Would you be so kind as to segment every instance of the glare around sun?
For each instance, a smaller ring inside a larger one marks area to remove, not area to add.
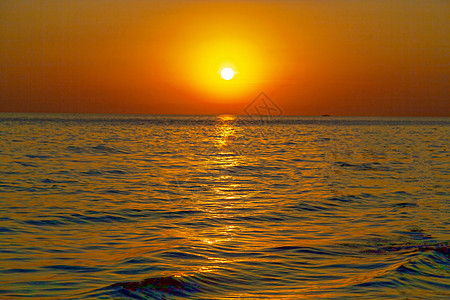
[[[222,69],[221,73],[221,77],[225,80],[231,80],[234,76],[235,75],[234,71],[230,68],[226,68]]]

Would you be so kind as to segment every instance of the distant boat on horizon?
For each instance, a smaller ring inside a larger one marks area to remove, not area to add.
[[[331,115],[327,114],[323,114],[322,117],[329,117]]]

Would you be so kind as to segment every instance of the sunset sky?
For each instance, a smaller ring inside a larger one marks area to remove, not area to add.
[[[263,90],[288,115],[432,116],[450,116],[449,63],[450,1],[381,0],[377,1],[326,0],[308,1],[222,1],[66,0],[42,1],[6,0],[0,2],[0,111],[37,112],[144,113],[167,114],[244,114],[245,107]],[[220,72],[225,67],[232,68],[236,75],[230,80],[221,79]]]

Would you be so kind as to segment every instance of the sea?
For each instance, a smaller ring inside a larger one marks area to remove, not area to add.
[[[0,299],[384,299],[450,299],[449,229],[450,221],[450,118],[350,117],[317,116],[313,117],[238,115],[199,116],[191,115],[29,114],[0,113]]]

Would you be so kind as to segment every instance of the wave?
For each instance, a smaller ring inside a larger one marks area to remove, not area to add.
[[[366,253],[381,255],[397,254],[404,258],[402,262],[393,265],[385,270],[374,272],[374,276],[365,281],[345,288],[349,296],[353,296],[358,295],[358,299],[422,299],[426,300],[431,299],[450,299],[450,285],[449,250],[448,243],[435,243],[437,244],[413,245],[399,245],[384,247]]]
[[[100,298],[109,297],[120,299],[183,299],[187,298],[204,299],[256,298],[262,295],[269,294],[276,298],[285,298],[294,299],[303,295],[319,298],[331,293],[333,297],[367,299],[405,299],[402,295],[409,299],[428,299],[420,296],[425,290],[432,299],[446,299],[450,294],[448,258],[449,250],[447,242],[440,244],[391,246],[381,248],[375,251],[365,252],[366,255],[380,255],[390,253],[396,253],[400,255],[400,260],[395,262],[381,262],[366,266],[363,272],[343,276],[320,275],[304,274],[305,282],[299,279],[292,278],[287,274],[268,273],[264,271],[260,273],[251,273],[229,269],[221,269],[219,273],[212,272],[196,273],[192,275],[151,277],[138,281],[126,281],[112,284],[84,295],[83,298]],[[269,253],[294,253],[299,252],[310,255],[324,255],[323,251],[319,249],[295,247],[275,247],[270,249]],[[311,262],[305,268],[313,267],[315,263]],[[343,253],[327,253],[334,255],[346,255]],[[323,266],[324,270],[333,266]]]
[[[383,247],[377,249],[371,250],[367,250],[364,252],[368,253],[387,254],[393,252],[412,253],[417,252],[421,252],[434,251],[445,255],[450,256],[450,249],[447,243],[439,243],[437,244],[417,244],[395,245]]]
[[[95,146],[82,146],[84,147],[76,146],[67,146],[66,149],[67,151],[79,154],[87,153],[96,154],[130,154],[126,151],[122,150],[102,144],[99,144]]]
[[[205,276],[182,276],[163,276],[161,277],[152,277],[144,279],[140,281],[129,281],[116,283],[94,291],[90,293],[81,295],[84,298],[97,298],[112,297],[115,299],[183,299],[195,296],[202,292],[206,292],[206,285],[213,284],[214,280],[212,279],[208,281]]]
[[[154,293],[165,293],[183,297],[189,296],[189,294],[193,293],[198,291],[198,287],[193,284],[185,279],[181,277],[167,276],[169,277],[164,277],[148,278],[138,282],[126,282],[113,284],[111,287],[114,288],[121,288],[133,292],[139,292],[145,295],[151,295]]]

